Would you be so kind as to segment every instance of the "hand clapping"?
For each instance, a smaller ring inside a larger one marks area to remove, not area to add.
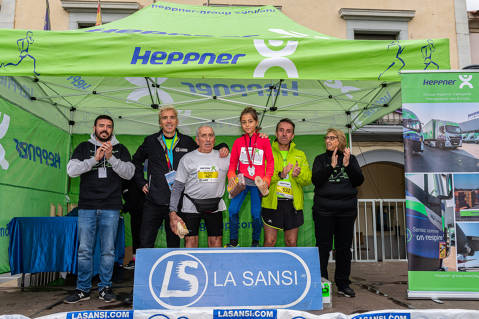
[[[112,146],[110,141],[104,143],[99,147],[97,149],[95,155],[95,159],[96,161],[100,161],[103,157],[106,157],[107,160],[111,158],[113,149],[113,146]]]
[[[343,157],[343,165],[344,167],[348,167],[351,154],[351,152],[349,148],[345,148],[343,152],[344,156]]]
[[[332,168],[335,168],[337,165],[338,161],[338,157],[337,153],[338,149],[336,147],[332,155],[331,160],[331,164]]]
[[[297,160],[296,163],[293,169],[293,171],[292,176],[295,177],[299,176],[299,175],[301,172],[301,167],[299,167]]]

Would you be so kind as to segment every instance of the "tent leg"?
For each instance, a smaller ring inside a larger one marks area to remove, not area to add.
[[[72,139],[73,127],[74,123],[73,118],[75,111],[73,107],[70,111],[69,132],[69,140],[67,144],[65,163],[69,160],[71,155]],[[66,211],[67,215],[69,213],[68,208],[68,203],[70,203],[69,193],[70,189],[70,179],[68,175],[69,174],[65,174],[65,184],[64,191],[66,206]],[[65,166],[65,170],[66,172],[66,168]]]
[[[267,107],[269,103],[269,101],[272,95],[274,89],[275,91],[276,87],[276,84],[271,86],[270,85],[270,90],[265,106],[266,107],[263,113],[258,126],[261,127],[262,122],[265,114],[267,111]],[[273,110],[274,110],[278,97],[280,93],[281,85],[283,80],[281,79],[278,86],[278,91],[276,96],[273,102],[273,106],[269,109],[273,108]]]
[[[352,154],[353,147],[352,149],[352,130],[351,113],[349,112],[347,112],[348,122],[348,131],[349,147]]]

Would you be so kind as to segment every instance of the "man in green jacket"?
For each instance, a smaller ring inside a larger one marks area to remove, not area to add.
[[[295,125],[290,119],[286,118],[279,121],[276,127],[276,141],[272,143],[272,148],[274,159],[274,172],[269,189],[269,195],[262,199],[262,217],[264,225],[264,247],[274,247],[276,243],[278,230],[284,230],[285,244],[289,247],[295,247],[297,243],[298,229],[304,222],[303,209],[304,204],[303,187],[311,184],[311,171],[304,152],[295,148],[295,143],[293,142]]]

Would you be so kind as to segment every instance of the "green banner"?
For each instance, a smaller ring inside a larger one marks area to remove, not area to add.
[[[31,189],[44,190],[57,193],[65,193],[65,187],[67,150],[69,138],[67,133],[54,127],[40,119],[22,110],[18,107],[0,98],[0,184],[17,186]]]
[[[67,133],[24,111],[18,107],[0,98],[0,234],[0,274],[9,271],[8,250],[9,237],[7,225],[13,217],[32,216],[49,216],[50,210],[50,204],[65,206],[66,160],[66,152],[69,138]]]
[[[314,187],[311,185],[304,188],[304,224],[299,228],[298,237],[298,246],[315,246],[316,242],[314,231],[314,226],[312,216],[312,210],[314,191]],[[294,139],[298,149],[304,151],[306,155],[311,169],[315,156],[325,151],[325,148],[323,136],[317,135],[309,135],[307,136],[296,136]],[[251,245],[252,229],[251,225],[250,202],[248,195],[239,214],[240,218],[239,231],[240,246],[247,247]],[[118,140],[127,147],[132,155],[143,141],[144,136],[133,136],[117,135]],[[79,184],[79,178],[70,180],[70,197],[74,203],[78,200]],[[229,243],[229,218],[227,210],[223,216],[224,229],[223,238],[223,244]],[[207,247],[207,237],[206,230],[202,222],[199,234],[200,243],[200,247]],[[156,243],[156,247],[166,247],[165,233],[163,226],[159,232]],[[236,137],[228,136],[216,136],[216,143],[226,142],[231,148]],[[73,144],[75,146],[88,139],[88,135],[73,135]],[[277,246],[284,246],[284,236],[283,232],[278,232]],[[229,205],[229,200],[227,194],[224,197],[227,208]],[[263,239],[262,235],[261,244]]]
[[[479,73],[472,71],[465,71],[461,72],[435,72],[425,73],[421,72],[407,73],[402,74],[402,83],[401,81],[403,103],[468,103],[479,102],[479,93],[476,88],[479,88]]]
[[[407,240],[409,279],[409,296],[416,298],[454,298],[455,294],[464,298],[477,296],[479,292],[479,188],[479,145],[475,139],[479,132],[479,95],[477,91],[479,84],[479,73],[464,71],[462,72],[420,72],[402,73],[401,78],[403,111],[403,137],[405,148],[406,206]]]

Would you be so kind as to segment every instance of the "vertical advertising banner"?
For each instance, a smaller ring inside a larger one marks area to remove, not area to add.
[[[413,72],[401,74],[403,110],[403,136],[405,152],[406,206],[407,238],[409,286],[408,294],[409,298],[467,298],[479,299],[479,73],[471,72]]]
[[[25,216],[48,216],[50,211],[50,203],[64,205],[65,201],[66,163],[66,154],[69,137],[67,133],[24,111],[15,105],[0,98],[0,274],[9,271],[8,252],[9,235],[7,225],[13,217]]]

